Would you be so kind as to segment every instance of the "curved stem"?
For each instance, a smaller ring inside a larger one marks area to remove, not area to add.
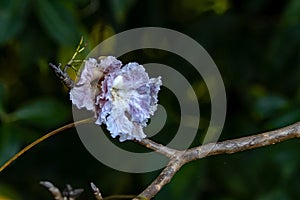
[[[39,138],[21,150],[5,163],[0,167],[0,173],[6,168],[13,162],[22,155],[36,145],[40,143],[50,137],[58,133],[67,129],[75,127],[77,125],[86,123],[90,123],[92,120],[92,118],[89,118],[85,119],[68,124],[57,129],[53,131],[52,131],[45,135]]]

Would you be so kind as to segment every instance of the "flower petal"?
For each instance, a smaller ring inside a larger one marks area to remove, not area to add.
[[[105,123],[113,138],[119,136],[119,141],[131,140],[135,139],[140,140],[146,137],[142,128],[145,127],[148,120],[154,113],[157,108],[157,94],[162,83],[160,77],[149,79],[144,67],[136,63],[129,63],[122,68],[121,67],[122,63],[113,56],[109,56],[107,57],[102,57],[99,63],[94,59],[90,58],[86,62],[79,79],[76,83],[74,88],[71,89],[70,93],[70,97],[73,103],[79,108],[85,108],[94,112],[97,119],[95,123],[99,125]]]
[[[90,58],[86,61],[84,66],[79,77],[75,85],[70,91],[70,98],[73,104],[77,106],[78,109],[85,108],[91,111],[96,112],[95,105],[96,100],[96,96],[100,91],[98,86],[99,82],[104,76],[106,72],[118,69],[121,67],[122,63],[113,56],[107,56],[100,60],[99,64],[96,59]]]
[[[103,73],[98,66],[97,60],[92,58],[90,58],[90,59],[86,61],[84,67],[78,80],[75,85],[70,91],[70,98],[73,104],[77,106],[78,109],[85,108],[91,111],[95,111],[95,105],[94,100],[95,96],[98,92],[98,89],[96,85],[94,80],[96,80],[103,76]]]

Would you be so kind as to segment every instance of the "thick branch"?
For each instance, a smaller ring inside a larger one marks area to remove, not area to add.
[[[208,144],[190,149],[186,151],[184,155],[184,159],[188,162],[192,160],[199,159],[209,156],[221,154],[230,154],[238,152],[252,149],[256,148],[275,144],[293,138],[300,137],[300,122],[295,123],[289,126],[272,131],[262,133],[255,135],[225,141],[214,144]]]
[[[162,188],[165,185],[170,182],[172,178],[176,173],[186,162],[180,159],[173,158],[168,164],[160,174],[144,191],[137,196],[141,198],[142,199],[150,199],[154,197]],[[138,200],[138,198],[134,198],[133,200]]]
[[[280,129],[246,137],[239,138],[216,143],[217,144],[211,143],[207,144],[186,150],[187,151],[177,151],[173,156],[169,163],[156,179],[138,196],[147,199],[151,199],[161,190],[163,186],[170,182],[170,181],[177,171],[185,164],[194,160],[200,159],[206,157],[214,155],[223,154],[230,154],[243,151],[274,144],[293,138],[300,137],[300,122],[294,124]]]

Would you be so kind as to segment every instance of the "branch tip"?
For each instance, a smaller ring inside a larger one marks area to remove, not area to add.
[[[94,193],[94,195],[96,199],[97,200],[103,200],[103,198],[98,187],[92,182],[90,184],[92,189]]]

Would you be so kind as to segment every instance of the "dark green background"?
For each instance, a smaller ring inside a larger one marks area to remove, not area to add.
[[[65,64],[71,57],[82,35],[88,43],[87,51],[106,38],[122,31],[142,26],[155,26],[173,29],[188,35],[200,43],[209,53],[217,65],[223,78],[227,93],[228,107],[226,123],[220,140],[236,138],[284,126],[300,120],[300,0],[285,1],[257,0],[246,1],[232,0],[205,0],[201,1],[185,0],[155,0],[151,1],[123,0],[90,1],[86,0],[63,1],[55,0],[0,0],[0,163],[3,163],[23,147],[48,132],[72,121],[71,104],[66,90],[48,66],[49,62]],[[183,167],[165,188],[154,199],[258,199],[262,200],[275,199],[300,199],[300,148],[298,138],[276,145],[231,155],[224,155],[212,157],[190,163]],[[81,199],[92,199],[92,193],[88,182],[93,181],[99,186],[104,196],[115,194],[139,194],[155,177],[160,171],[143,174],[131,174],[119,172],[103,165],[91,156],[83,146],[76,132],[72,129],[55,136],[40,144],[28,152],[0,174],[0,198],[17,199],[52,199],[50,193],[38,183],[42,180],[50,180],[62,189],[66,183],[86,189]],[[193,145],[200,144],[201,133],[206,130],[210,114],[210,101],[205,85],[195,74],[189,64],[175,56],[162,51],[148,50],[132,52],[125,56],[122,61],[157,62],[184,69],[182,73],[190,80],[199,98],[201,113],[201,120],[199,134]],[[165,105],[169,114],[168,122],[160,135],[155,140],[165,143],[171,139],[167,132],[176,131],[180,114],[170,91],[163,89],[160,95],[160,102]],[[124,147],[130,148],[128,141]]]

